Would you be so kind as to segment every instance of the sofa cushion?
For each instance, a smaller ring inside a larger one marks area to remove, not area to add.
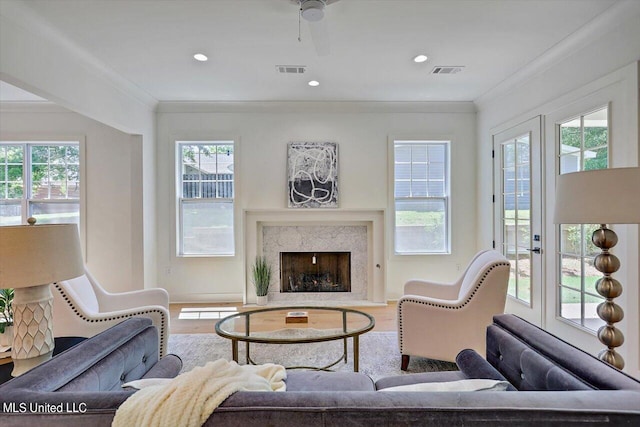
[[[304,371],[288,370],[286,382],[287,392],[296,391],[330,391],[334,392],[355,391],[374,391],[375,389],[373,380],[365,374],[353,372],[337,372],[315,371]]]
[[[439,371],[437,372],[429,372],[397,375],[381,378],[375,382],[376,390],[379,390],[390,387],[394,387],[413,384],[433,382],[446,382],[467,379],[460,371]]]
[[[83,275],[76,278],[65,280],[68,285],[68,290],[74,293],[73,297],[76,302],[82,306],[82,308],[89,312],[94,313],[100,312],[99,304],[96,295],[90,282],[86,275]]]

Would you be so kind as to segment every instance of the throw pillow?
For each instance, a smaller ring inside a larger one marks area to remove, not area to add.
[[[378,390],[381,391],[421,391],[444,392],[488,391],[502,391],[506,390],[510,383],[505,381],[482,379],[466,379],[468,380],[463,380],[447,382],[441,382],[421,383],[390,387]]]

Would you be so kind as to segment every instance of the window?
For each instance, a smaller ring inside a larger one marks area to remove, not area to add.
[[[512,266],[509,280],[508,295],[527,304],[531,304],[531,275],[532,255],[529,251],[531,240],[532,219],[531,214],[531,136],[528,132],[518,136],[502,141],[500,145],[501,149],[502,203],[502,252],[509,260]]]
[[[395,254],[405,254],[449,253],[449,141],[419,141],[395,140],[394,145],[394,191],[395,213]]]
[[[25,224],[28,217],[34,216],[39,224],[54,223],[80,223],[80,163],[79,142],[17,142],[1,141],[0,146],[0,225],[14,225]]]
[[[234,234],[234,141],[178,141],[178,181],[177,190],[179,210],[178,241],[178,256],[198,255],[235,255]]]
[[[591,234],[600,225],[588,224],[563,224],[559,226],[560,238],[560,245],[558,253],[559,270],[557,280],[559,287],[559,305],[558,310],[561,317],[574,323],[595,331],[605,323],[597,315],[596,306],[604,300],[595,290],[595,283],[602,276],[594,266],[594,257],[601,251],[591,243]],[[559,124],[559,174],[587,170],[608,168],[608,109],[605,107]]]

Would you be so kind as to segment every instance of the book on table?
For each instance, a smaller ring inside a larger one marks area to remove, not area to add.
[[[293,312],[288,312],[285,319],[286,323],[307,323],[308,321],[308,312],[304,311],[291,311]]]

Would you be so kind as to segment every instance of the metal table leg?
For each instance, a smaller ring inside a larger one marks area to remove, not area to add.
[[[354,372],[358,372],[359,370],[359,337],[360,336],[357,335],[353,336],[353,342],[354,362]]]
[[[238,341],[234,339],[231,339],[232,347],[232,357],[233,361],[238,362]]]

